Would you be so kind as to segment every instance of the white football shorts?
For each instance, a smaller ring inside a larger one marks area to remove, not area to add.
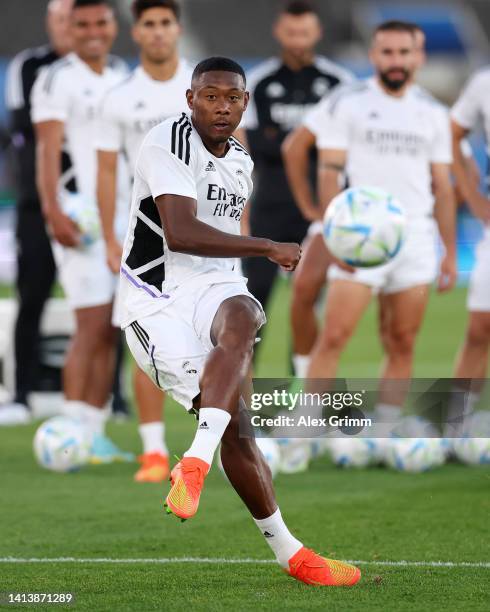
[[[200,392],[199,382],[207,355],[214,348],[211,339],[211,329],[214,318],[222,302],[229,298],[240,295],[248,296],[259,306],[262,316],[261,327],[267,319],[258,300],[248,291],[244,282],[239,282],[225,282],[192,289],[188,288],[157,312],[139,319],[125,329],[127,343],[139,367],[148,374],[155,384],[167,392],[188,411],[192,409],[194,399]]]
[[[486,228],[482,239],[476,249],[476,263],[471,275],[467,301],[467,307],[469,311],[490,312],[490,228]]]
[[[65,247],[53,241],[53,250],[58,272],[58,276],[68,302],[73,309],[80,309],[98,306],[111,303],[114,297],[115,290],[118,277],[111,272],[106,262],[105,243],[100,239],[88,246],[73,248]]]
[[[349,280],[370,286],[374,292],[387,294],[396,293],[421,285],[431,285],[437,277],[438,269],[437,231],[435,223],[431,218],[413,225],[410,229],[405,243],[395,258],[386,264],[372,268],[357,268],[354,273],[347,272],[334,265],[330,266],[327,275],[330,282],[336,279]]]

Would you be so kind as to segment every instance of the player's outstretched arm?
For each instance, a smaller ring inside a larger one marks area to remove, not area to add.
[[[439,291],[445,291],[451,289],[456,282],[457,278],[456,251],[456,205],[454,189],[451,183],[450,167],[448,164],[436,163],[431,164],[432,183],[435,200],[434,209],[434,216],[438,225],[439,232],[445,249],[445,254],[440,267],[440,274],[438,284]]]
[[[296,203],[301,212],[305,218],[310,221],[320,220],[322,216],[322,208],[316,205],[312,188],[309,181],[309,158],[311,149],[315,146],[315,136],[309,129],[304,126],[300,126],[290,133],[282,144],[281,150],[285,167],[287,178]]]
[[[111,271],[115,273],[119,272],[122,255],[122,248],[116,237],[114,229],[114,225],[116,202],[117,169],[118,165],[118,155],[117,151],[107,151],[97,150],[97,199],[103,235],[106,245],[107,261]]]
[[[159,212],[168,246],[173,251],[199,256],[224,258],[265,256],[289,272],[295,269],[301,257],[301,249],[299,245],[294,243],[280,243],[264,238],[257,238],[226,233],[198,220],[196,216],[197,202],[191,198],[169,194],[157,197],[155,201]]]
[[[61,173],[61,159],[64,134],[64,123],[59,121],[46,121],[35,124],[36,138],[36,178],[38,191],[40,195],[44,215],[54,238],[64,246],[73,247],[79,243],[79,232],[75,223],[61,211],[58,201],[58,184]]]
[[[474,215],[486,223],[490,223],[490,201],[478,190],[478,185],[469,175],[463,154],[462,147],[462,140],[468,135],[468,130],[460,125],[454,119],[451,121],[452,135],[453,157],[453,172],[458,190],[464,201],[468,204]]]

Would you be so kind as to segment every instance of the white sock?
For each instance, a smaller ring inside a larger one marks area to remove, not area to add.
[[[292,358],[295,376],[301,379],[306,379],[308,370],[311,360],[310,355],[306,355],[294,354]]]
[[[286,569],[289,567],[289,561],[304,545],[292,535],[288,529],[283,519],[279,507],[270,517],[263,519],[253,519],[262,533],[274,553],[279,564]]]
[[[398,422],[402,415],[402,407],[395,405],[383,403],[378,403],[375,408],[375,416],[377,421],[382,422],[394,423]]]
[[[64,416],[76,419],[84,420],[84,415],[85,403],[81,401],[75,400],[64,400],[62,406],[61,410],[61,414]]]
[[[84,403],[83,413],[82,418],[89,431],[94,435],[104,435],[105,431],[105,425],[108,418],[108,413],[107,409],[97,407]]]
[[[400,420],[402,415],[402,407],[384,403],[380,403],[376,405],[374,412],[375,420],[375,429],[376,437],[380,438],[389,437]]]
[[[466,420],[473,414],[475,407],[481,397],[481,392],[477,391],[468,391],[455,385],[452,389],[451,397],[449,403],[446,425],[444,429],[444,433],[447,437],[460,436],[464,435],[465,431]]]
[[[168,455],[168,450],[165,441],[165,425],[159,421],[157,422],[152,422],[139,425],[138,429],[143,445],[143,453],[159,453],[164,455]]]
[[[214,454],[228,425],[231,418],[230,414],[224,410],[215,408],[201,408],[199,411],[199,424],[192,444],[188,451],[183,454],[187,457],[195,457],[200,459],[210,465],[212,464]]]

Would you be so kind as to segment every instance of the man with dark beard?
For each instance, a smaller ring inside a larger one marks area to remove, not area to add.
[[[456,279],[455,246],[455,202],[450,179],[451,145],[448,113],[446,109],[421,88],[412,84],[418,60],[413,27],[402,22],[388,22],[379,26],[374,33],[370,56],[375,72],[374,77],[354,85],[342,87],[316,108],[308,119],[307,125],[315,134],[319,155],[319,179],[324,202],[328,204],[339,192],[340,178],[345,173],[351,187],[374,186],[392,193],[404,206],[408,220],[408,237],[399,255],[387,264],[372,269],[358,269],[352,274],[334,265],[328,269],[329,291],[326,305],[324,327],[314,347],[308,372],[308,378],[334,378],[340,356],[375,292],[381,294],[391,313],[384,332],[385,361],[376,418],[381,422],[393,421],[400,414],[405,397],[399,385],[395,391],[387,382],[391,379],[410,380],[415,341],[425,313],[431,285],[438,275],[438,262],[436,248],[437,228],[446,250],[440,265],[438,291],[450,290]]]

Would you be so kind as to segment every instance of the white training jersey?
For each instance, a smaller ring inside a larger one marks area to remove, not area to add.
[[[98,127],[97,116],[101,101],[107,92],[125,77],[128,71],[124,62],[117,58],[110,58],[108,63],[102,74],[96,73],[73,52],[41,72],[34,86],[31,99],[32,105],[32,122],[37,123],[49,121],[59,121],[64,123],[65,150],[68,155],[68,162],[64,165],[59,188],[61,203],[66,192],[79,193],[88,206],[96,206],[96,184],[97,162],[95,145]],[[127,202],[128,178],[123,160],[121,157],[118,185],[119,202]]]
[[[99,127],[96,143],[96,149],[104,151],[123,151],[128,160],[131,173],[134,172],[137,156],[144,138],[151,128],[165,120],[188,110],[186,99],[186,90],[190,88],[192,71],[187,62],[181,60],[174,76],[166,81],[156,81],[140,66],[135,69],[128,78],[107,93],[100,109]]]
[[[485,132],[488,153],[490,150],[490,68],[486,68],[477,72],[469,81],[451,110],[451,118],[462,127],[471,131],[476,127],[479,120],[482,119]]]
[[[305,117],[304,124],[315,136],[318,149],[347,150],[346,174],[351,187],[370,186],[380,187],[393,194],[404,206],[409,222],[432,216],[434,201],[432,186],[431,163],[451,164],[452,158],[451,138],[449,116],[447,109],[419,86],[411,86],[401,98],[389,95],[382,89],[375,79],[371,78],[352,85],[342,86],[321,102]]]
[[[234,258],[217,258],[196,256],[171,251],[166,242],[159,214],[154,200],[161,195],[172,194],[197,200],[197,219],[221,231],[236,235],[240,235],[240,220],[245,205],[251,194],[253,162],[243,146],[233,137],[229,139],[229,150],[223,158],[217,158],[207,150],[188,115],[184,112],[180,117],[171,118],[152,129],[144,140],[136,163],[130,221],[124,247],[121,270],[120,296],[122,327],[126,327],[137,318],[154,313],[171,300],[177,289],[197,287],[214,283],[245,281],[235,272],[239,261]]]

